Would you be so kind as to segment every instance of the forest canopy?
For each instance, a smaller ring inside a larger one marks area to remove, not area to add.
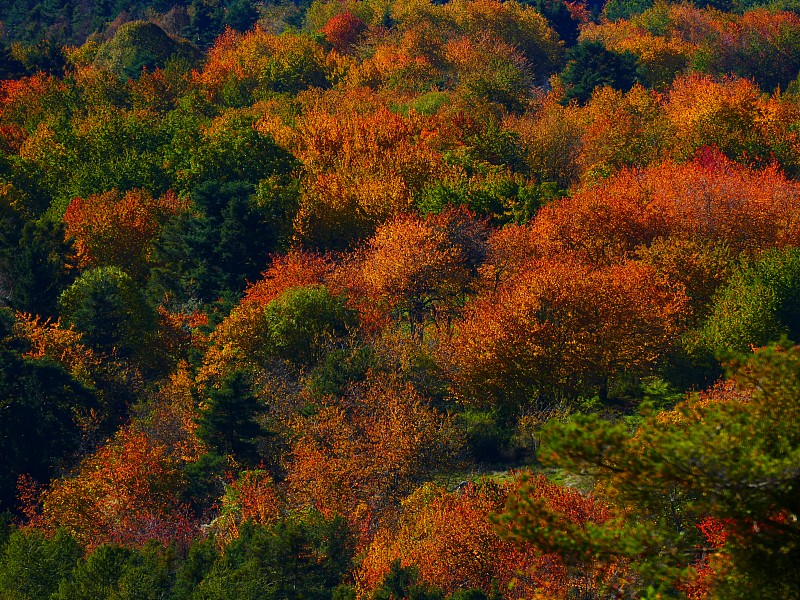
[[[800,8],[789,0],[730,2],[511,0],[327,0],[57,1],[0,3],[0,596],[16,600],[96,599],[499,600],[591,598],[791,598],[800,596],[800,506],[800,76]]]

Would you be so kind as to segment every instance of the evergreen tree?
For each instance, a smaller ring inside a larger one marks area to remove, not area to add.
[[[537,11],[545,17],[550,25],[564,42],[565,46],[570,47],[576,43],[579,32],[578,21],[572,15],[569,9],[563,0],[530,0],[524,3],[535,7]]]
[[[235,30],[242,32],[250,30],[258,20],[258,13],[251,0],[236,0],[227,7],[225,17],[225,24]]]
[[[659,413],[648,408],[634,433],[627,422],[610,422],[601,415],[577,415],[567,422],[550,422],[543,433],[544,462],[575,472],[592,472],[602,479],[601,489],[608,490],[617,506],[617,517],[593,526],[570,524],[563,514],[522,492],[512,503],[505,518],[517,538],[533,542],[542,552],[557,552],[563,556],[605,561],[608,565],[624,559],[642,574],[641,589],[672,591],[686,574],[687,561],[705,557],[713,590],[710,597],[752,599],[793,598],[800,597],[800,526],[795,515],[800,514],[800,401],[800,346],[791,347],[786,340],[732,363],[727,383],[702,396],[693,396],[673,410]],[[710,526],[717,530],[713,540],[700,534]]]
[[[29,222],[24,226],[16,249],[8,255],[9,272],[12,284],[11,304],[15,309],[40,315],[46,317],[55,317],[57,313],[57,303],[59,295],[74,279],[71,263],[72,245],[70,240],[65,240],[63,223],[47,219]]]
[[[259,423],[258,419],[265,411],[265,407],[252,392],[245,374],[241,372],[235,372],[224,380],[219,388],[212,388],[205,400],[205,406],[198,419],[197,435],[204,443],[210,452],[219,455],[232,455],[241,463],[256,465],[259,459],[258,440],[268,434]]]
[[[190,20],[187,30],[188,38],[199,47],[203,49],[210,47],[223,29],[223,15],[221,7],[221,3],[212,5],[212,4],[203,0],[193,0],[189,8]]]
[[[390,569],[382,582],[373,592],[372,600],[443,600],[444,596],[441,590],[428,586],[419,581],[419,569],[415,566],[403,567],[399,559],[392,562]]]
[[[568,62],[560,77],[566,89],[564,99],[565,104],[574,99],[583,104],[590,99],[595,89],[606,85],[625,92],[629,90],[637,81],[637,66],[636,57],[629,53],[618,53],[610,51],[600,42],[588,41],[580,43],[572,48],[567,55]]]
[[[195,298],[207,303],[228,295],[236,296],[244,290],[246,283],[255,281],[268,265],[270,254],[276,250],[280,224],[269,221],[266,216],[252,201],[254,186],[244,181],[226,182],[211,181],[197,186],[191,197],[202,214],[190,214],[179,217],[165,228],[156,244],[155,258],[158,265],[153,271],[150,293],[156,297],[163,297],[165,293],[184,301]]]
[[[209,559],[215,554],[200,540],[201,550],[192,550],[183,570],[178,575],[177,597],[207,600],[328,600],[351,565],[354,550],[352,537],[344,520],[340,518],[326,520],[316,513],[310,511],[280,521],[270,528],[249,523],[241,527],[238,538],[226,547],[224,553],[216,555],[212,564]],[[186,592],[193,587],[195,591],[190,597]]]
[[[155,314],[135,282],[121,269],[114,267],[99,267],[87,271],[60,295],[59,304],[63,319],[84,333],[88,342],[105,351],[111,351],[115,349],[125,356],[133,356],[143,351],[156,325]]]
[[[12,599],[23,598],[34,600],[48,600],[56,593],[61,582],[67,580],[84,552],[76,540],[62,531],[58,531],[54,536],[48,536],[39,531],[31,529],[20,529],[12,532],[5,547],[0,554],[0,597]]]
[[[58,365],[49,361],[25,359],[5,341],[0,347],[0,464],[0,511],[15,508],[17,478],[25,473],[38,481],[48,481],[59,465],[67,464],[79,445],[81,431],[76,421],[76,415],[95,407],[96,401],[93,395]],[[6,338],[10,334],[11,316],[4,312],[2,316],[2,331],[0,338]]]
[[[4,42],[0,42],[0,79],[15,79],[24,76],[27,71],[25,65],[13,55],[12,51]]]
[[[175,554],[173,548],[151,543],[140,549],[127,548],[113,545],[102,545],[77,564],[68,577],[63,579],[51,600],[98,600],[107,598],[117,600],[152,600],[171,597],[175,574]]]

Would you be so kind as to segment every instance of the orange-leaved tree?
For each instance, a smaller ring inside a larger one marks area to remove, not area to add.
[[[241,525],[248,522],[263,525],[271,525],[279,519],[283,503],[273,480],[267,472],[259,469],[240,472],[235,480],[229,483],[221,500],[220,513],[218,518],[213,522],[213,530],[224,544],[238,537]]]
[[[313,416],[298,418],[294,424],[297,436],[287,468],[289,489],[294,502],[314,506],[327,515],[343,515],[359,528],[364,542],[372,534],[378,521],[388,516],[400,500],[422,481],[454,464],[460,453],[462,441],[452,418],[431,407],[411,386],[393,377],[375,373],[366,378],[368,383],[355,385],[343,398],[325,400]]]
[[[320,31],[324,34],[326,39],[338,53],[348,53],[353,51],[353,47],[358,43],[367,30],[367,27],[363,20],[348,11],[346,11],[330,18]]]
[[[423,219],[415,215],[401,215],[380,227],[356,258],[355,289],[358,303],[360,297],[364,312],[389,315],[408,322],[412,337],[422,335],[426,324],[433,323],[440,327],[449,324],[471,287],[471,282],[486,254],[487,225],[462,208],[449,210]]]
[[[692,162],[680,165],[670,161],[641,170],[625,170],[595,186],[586,186],[570,198],[552,203],[541,210],[533,224],[539,256],[556,256],[563,252],[576,252],[594,264],[620,262],[640,246],[648,246],[663,237],[701,240],[712,245],[728,245],[735,254],[743,252],[754,254],[764,249],[800,244],[800,212],[798,201],[800,185],[790,180],[776,167],[750,169],[734,163],[712,148],[705,148]]]
[[[470,403],[490,403],[512,410],[536,400],[549,401],[559,395],[598,393],[604,398],[614,377],[623,373],[647,373],[675,343],[682,330],[687,301],[683,289],[658,276],[652,267],[634,261],[597,269],[573,256],[562,256],[530,263],[527,268],[500,286],[497,292],[488,292],[471,303],[447,350],[457,394]]]
[[[90,549],[106,543],[140,546],[154,539],[166,544],[172,541],[187,544],[196,533],[196,526],[188,511],[177,499],[182,484],[182,461],[166,446],[132,426],[121,429],[105,446],[83,460],[75,474],[56,479],[43,491],[40,500],[42,507],[42,522],[50,528],[63,527],[86,547]]]
[[[259,130],[273,134],[304,164],[303,191],[295,224],[295,234],[306,247],[321,249],[343,249],[355,241],[371,235],[376,227],[388,219],[411,210],[413,197],[427,182],[440,179],[447,170],[437,146],[436,119],[411,112],[407,116],[390,111],[384,100],[369,90],[361,90],[306,94],[301,97],[305,109],[296,119],[296,129],[289,129],[267,117],[257,124]]]
[[[156,198],[144,190],[131,190],[124,194],[116,190],[92,195],[85,198],[74,198],[65,212],[66,236],[74,238],[80,268],[96,266],[118,266],[134,277],[143,278],[149,269],[148,261],[153,242],[160,229],[169,218],[187,209],[188,203],[170,192]]]
[[[43,320],[37,316],[17,312],[15,316],[14,331],[15,335],[23,339],[29,347],[24,355],[32,359],[46,358],[58,362],[76,378],[83,383],[90,386],[95,385],[94,376],[101,363],[101,357],[91,348],[83,343],[83,334],[71,328],[64,328],[60,322],[54,322],[50,320]]]
[[[670,150],[673,156],[680,160],[690,159],[704,146],[715,146],[731,159],[760,164],[768,163],[771,159],[769,146],[762,132],[762,112],[765,102],[757,85],[746,79],[727,78],[721,81],[711,77],[693,74],[677,78],[666,94],[665,109],[675,131]]]
[[[525,481],[525,491],[577,527],[605,521],[610,516],[604,505],[574,489],[556,485],[541,476],[498,483],[490,480],[477,483],[463,482],[452,492],[430,484],[423,485],[404,500],[399,520],[381,528],[370,545],[356,575],[358,587],[365,592],[373,590],[387,574],[393,561],[399,560],[402,566],[416,566],[422,582],[439,588],[447,594],[466,589],[479,589],[489,594],[495,589],[508,590],[509,598],[545,597],[550,598],[567,598],[574,594],[624,586],[624,564],[599,566],[589,559],[573,563],[554,553],[543,553],[531,544],[516,544],[509,539],[505,526],[498,526],[494,518],[514,496],[520,493],[521,481]]]
[[[208,57],[201,71],[194,72],[194,80],[213,102],[231,106],[246,106],[272,92],[298,92],[309,87],[326,85],[328,76],[324,50],[314,39],[305,34],[288,32],[281,35],[275,35],[258,27],[246,33],[240,33],[228,28],[208,51]]]

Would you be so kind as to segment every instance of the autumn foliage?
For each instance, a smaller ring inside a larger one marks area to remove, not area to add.
[[[559,258],[529,263],[527,268],[494,292],[475,300],[458,326],[459,334],[451,341],[454,376],[466,402],[521,402],[538,394],[548,397],[561,390],[606,392],[609,379],[623,372],[644,372],[653,367],[675,342],[681,331],[687,301],[684,292],[657,275],[651,267],[633,262],[598,268],[590,266],[575,256],[563,255]]]
[[[342,53],[346,53],[352,50],[353,46],[357,43],[366,30],[366,24],[359,18],[351,13],[346,11],[331,18],[320,31],[325,35],[327,41],[332,45],[335,50]]]
[[[180,462],[167,447],[154,442],[143,433],[128,429],[122,431],[94,454],[85,459],[76,475],[54,480],[41,497],[43,521],[48,527],[63,527],[90,549],[109,542],[139,546],[153,538],[165,544],[173,541],[186,544],[195,533],[195,525],[186,508],[177,501],[176,492],[180,485]]]
[[[297,92],[311,86],[320,86],[326,82],[327,74],[326,60],[322,48],[306,35],[289,33],[279,36],[258,29],[242,34],[230,29],[221,35],[210,50],[202,70],[194,73],[194,79],[212,100],[234,105],[246,104],[270,91],[283,92]]]
[[[310,503],[325,514],[340,514],[354,522],[361,530],[363,536],[371,534],[375,525],[403,497],[412,491],[415,485],[446,466],[455,464],[462,441],[451,419],[433,408],[410,386],[390,377],[353,388],[343,399],[325,401],[313,416],[295,422],[298,437],[291,454],[289,485],[293,495],[304,502]]]
[[[123,194],[115,190],[105,193],[72,200],[64,216],[67,237],[74,237],[79,266],[83,268],[95,266],[119,266],[135,276],[142,277],[152,249],[152,243],[160,228],[171,217],[188,208],[187,202],[178,198],[174,193],[169,192],[158,198],[154,198],[145,190],[133,190]]]
[[[487,232],[486,226],[467,211],[463,209],[449,211],[423,219],[413,215],[401,215],[382,226],[355,260],[352,286],[356,288],[357,294],[366,300],[362,310],[367,313],[390,315],[409,323],[412,335],[422,335],[426,324],[447,325],[465,300],[477,267],[484,260]]]
[[[509,591],[510,597],[519,598],[541,595],[551,598],[566,598],[578,591],[599,590],[605,585],[610,587],[624,579],[624,564],[596,574],[596,579],[585,578],[554,554],[542,553],[532,545],[516,544],[494,518],[520,489],[519,478],[499,484],[492,482],[460,483],[454,492],[430,485],[419,488],[403,502],[398,528],[379,530],[358,572],[358,582],[365,590],[374,589],[385,575],[394,560],[400,560],[404,566],[418,566],[421,579],[449,594],[461,589],[479,589],[489,594],[495,586]],[[537,477],[528,482],[528,490],[536,500],[544,503],[578,526],[604,521],[609,515],[603,506],[575,491],[570,491],[553,484],[543,477]]]
[[[533,225],[539,252],[545,256],[565,252],[576,253],[595,263],[618,262],[641,246],[648,246],[660,238],[699,239],[730,246],[735,252],[752,253],[764,248],[798,244],[798,234],[795,213],[798,187],[775,167],[752,171],[727,159],[713,149],[705,148],[693,162],[681,164],[669,162],[642,170],[625,170],[614,177],[577,194],[572,198],[548,206],[538,216]]]
[[[506,600],[552,598],[798,598],[798,533],[797,341],[800,334],[800,18],[788,3],[714,2],[706,6],[646,1],[480,0],[315,0],[311,3],[197,0],[174,5],[134,0],[117,16],[118,4],[88,0],[75,6],[0,2],[0,516],[0,583],[0,598],[141,597],[164,598],[285,597],[387,600]]]

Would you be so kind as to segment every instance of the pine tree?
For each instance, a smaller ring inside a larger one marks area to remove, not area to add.
[[[205,400],[205,407],[197,420],[198,426],[197,435],[206,445],[210,453],[221,455],[233,455],[238,462],[253,465],[259,461],[258,439],[268,434],[258,422],[258,418],[266,409],[252,392],[245,374],[239,371],[234,373],[224,380],[219,388],[212,388]]]

